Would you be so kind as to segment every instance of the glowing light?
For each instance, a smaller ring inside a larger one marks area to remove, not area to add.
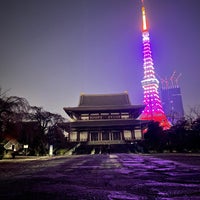
[[[143,31],[146,31],[147,29],[146,17],[144,5],[142,8],[142,12],[143,26]]]

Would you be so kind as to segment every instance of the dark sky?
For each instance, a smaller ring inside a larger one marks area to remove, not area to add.
[[[7,95],[13,95],[24,97],[33,105],[40,106],[49,111],[65,115],[62,107],[78,105],[80,93],[120,93],[128,90],[132,104],[141,104],[143,100],[143,90],[141,84],[143,76],[142,41],[141,28],[141,4],[139,0],[0,0],[0,85],[3,91],[10,89]],[[200,104],[200,94],[199,90],[200,84],[200,49],[200,0],[146,0],[145,5],[150,28],[150,33],[154,66],[157,74],[163,77],[169,76],[175,71],[182,74],[179,80],[182,92],[184,107],[186,111],[190,107]]]

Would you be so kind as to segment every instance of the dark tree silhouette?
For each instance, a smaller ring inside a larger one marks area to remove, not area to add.
[[[4,141],[2,144],[11,139],[15,139],[22,144],[29,144],[29,149],[34,156],[35,153],[44,155],[47,151],[48,147],[47,138],[47,134],[51,127],[55,126],[59,123],[63,123],[64,119],[61,115],[52,113],[44,110],[43,108],[35,106],[31,107],[26,99],[21,97],[13,96],[7,97],[5,92],[0,94],[0,142]],[[56,136],[56,131],[53,131],[55,134]]]
[[[182,120],[177,122],[171,129],[167,131],[168,144],[168,148],[172,153],[172,151],[181,152],[199,152],[200,148],[200,121],[197,119],[193,121],[192,122],[190,117],[188,120]]]
[[[48,149],[48,145],[47,134],[49,129],[54,126],[58,124],[58,123],[62,123],[64,120],[64,119],[61,115],[52,113],[44,110],[42,107],[38,107],[34,106],[35,107],[31,107],[30,118],[33,121],[37,122],[37,123],[39,127],[39,133],[41,134],[38,134],[34,141],[35,141],[34,143],[37,153],[42,155],[46,154]]]
[[[6,97],[1,95],[0,98],[0,139],[2,139],[3,138],[6,133],[7,135],[8,130],[12,123],[15,123],[23,120],[28,118],[28,113],[30,106],[27,100],[24,98],[19,97],[15,96]]]
[[[159,152],[162,152],[165,146],[166,142],[166,135],[163,130],[162,127],[160,127],[158,122],[152,122],[148,125],[148,129],[144,136],[145,142],[147,149],[152,150]]]

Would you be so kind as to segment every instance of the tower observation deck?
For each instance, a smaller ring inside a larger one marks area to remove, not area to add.
[[[147,120],[152,120],[160,123],[160,126],[164,127],[162,129],[166,129],[170,128],[170,124],[163,110],[161,101],[159,95],[158,88],[159,90],[159,82],[155,75],[154,65],[153,62],[151,50],[150,39],[148,28],[148,26],[145,9],[143,0],[142,1],[142,31],[143,51],[143,62],[144,76],[142,81],[141,81],[144,92],[144,99],[143,101],[146,106],[141,115],[140,114],[140,119]]]

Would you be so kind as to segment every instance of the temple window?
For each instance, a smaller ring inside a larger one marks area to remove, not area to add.
[[[120,119],[120,114],[118,113],[111,113],[110,119]]]
[[[89,115],[87,114],[81,114],[81,120],[89,120]]]
[[[127,112],[123,113],[121,113],[121,118],[124,119],[128,119],[129,117],[129,113]]]
[[[100,119],[100,115],[97,113],[93,113],[95,114],[90,114],[90,118],[91,120],[95,120]]]
[[[80,132],[80,141],[87,141],[88,137],[88,132]]]
[[[113,132],[112,135],[112,140],[121,140],[121,136],[120,132],[116,131],[117,132]]]
[[[91,141],[98,141],[98,132],[92,132],[90,133],[91,135]]]
[[[109,113],[101,113],[101,118],[104,119],[109,119]]]
[[[134,130],[135,139],[140,139],[138,140],[142,139],[142,134],[141,129],[138,129]]]
[[[109,140],[109,132],[105,131],[103,132],[102,133],[102,140]]]
[[[77,141],[77,132],[71,132],[70,137],[70,141]]]
[[[124,130],[124,136],[125,140],[131,140],[132,138],[131,131],[129,130]]]

